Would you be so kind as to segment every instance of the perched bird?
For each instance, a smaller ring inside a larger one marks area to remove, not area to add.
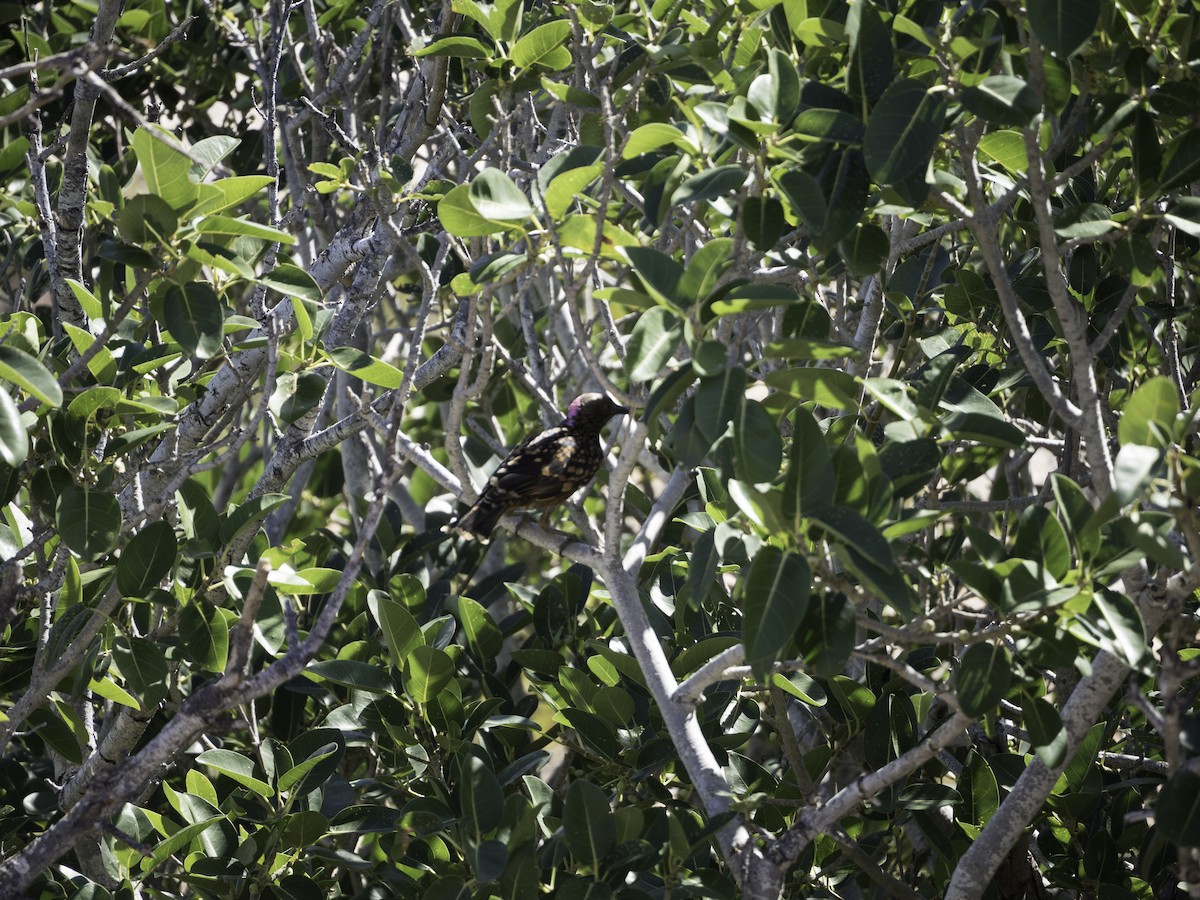
[[[448,527],[453,531],[473,534],[480,538],[488,537],[501,517],[513,509],[552,506],[564,501],[593,478],[604,458],[599,438],[601,429],[615,415],[629,413],[628,409],[617,404],[601,393],[584,393],[572,402],[562,422],[524,440],[513,449],[497,468],[473,505]]]

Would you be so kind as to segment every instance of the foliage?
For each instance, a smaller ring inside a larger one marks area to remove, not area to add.
[[[394,896],[398,897],[1163,896],[1200,886],[1196,805],[1197,372],[1196,252],[1200,249],[1200,17],[1195,4],[1098,0],[938,3],[931,0],[643,0],[245,3],[100,2],[1,7],[0,292],[0,896]],[[505,450],[588,389],[604,389],[636,412],[611,426],[607,474],[563,514],[507,517],[489,547],[441,530]]]

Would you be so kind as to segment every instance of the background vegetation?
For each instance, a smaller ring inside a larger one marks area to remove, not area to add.
[[[1196,613],[1198,523],[1196,250],[1200,249],[1200,13],[1192,0],[853,0],[514,1],[0,3],[0,560],[0,897],[772,897],[1172,897],[1200,891]],[[591,491],[544,522],[509,516],[488,546],[440,531],[505,450],[593,388],[635,408],[609,427],[608,465]]]

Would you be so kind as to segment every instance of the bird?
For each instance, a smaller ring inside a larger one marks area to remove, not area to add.
[[[476,500],[460,517],[450,523],[447,530],[487,540],[502,515],[519,508],[552,506],[564,501],[594,477],[603,460],[599,431],[616,415],[629,413],[628,409],[614,402],[602,393],[591,392],[582,394],[572,401],[564,418],[560,423],[528,437],[512,449],[492,474]]]

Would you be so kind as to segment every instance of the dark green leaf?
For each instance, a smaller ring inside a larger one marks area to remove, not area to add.
[[[82,558],[92,560],[113,549],[116,545],[122,524],[122,516],[119,502],[115,496],[98,490],[82,489],[70,485],[58,497],[55,515],[57,527],[65,544]]]
[[[221,610],[201,600],[181,607],[178,630],[186,656],[197,666],[210,672],[223,672],[227,664],[229,639],[228,624]]]
[[[1174,775],[1160,790],[1155,807],[1155,820],[1159,830],[1167,839],[1182,847],[1194,847],[1200,845],[1200,775],[1187,769]]]
[[[1089,41],[1098,24],[1101,6],[1100,0],[1036,0],[1028,5],[1029,22],[1036,36],[1050,52],[1063,59],[1073,56]]]
[[[804,528],[802,520],[811,517],[817,511],[828,507],[832,502],[835,480],[831,454],[824,435],[810,413],[804,409],[797,409],[793,419],[793,439],[781,503],[781,515],[792,530],[798,533]]]
[[[670,202],[672,206],[680,204],[714,199],[729,194],[733,194],[740,190],[747,177],[747,170],[742,165],[725,165],[708,169],[688,178],[672,193]]]
[[[1055,769],[1065,761],[1068,749],[1069,736],[1056,709],[1044,699],[1036,697],[1027,697],[1023,703],[1024,720],[1030,735],[1030,743],[1041,760],[1048,768]]]
[[[883,22],[874,3],[869,0],[853,0],[846,18],[846,34],[849,39],[850,51],[847,73],[847,89],[851,95],[872,105],[880,98],[892,79],[893,53],[890,30]]]
[[[220,352],[223,333],[224,311],[215,290],[207,283],[191,282],[181,286],[172,284],[167,290],[163,302],[163,319],[172,336],[181,346],[201,359],[211,358]]]
[[[463,818],[476,835],[489,833],[500,824],[504,809],[503,789],[488,765],[474,754],[465,756],[460,774],[458,797]]]
[[[856,625],[855,610],[843,594],[834,594],[810,599],[806,612],[796,632],[796,639],[809,672],[818,677],[827,678],[840,673],[849,659],[856,641]]]
[[[756,554],[744,581],[743,600],[744,639],[747,663],[762,677],[796,630],[808,605],[811,576],[807,562],[802,555],[766,545]]]
[[[746,373],[741,367],[732,367],[715,376],[702,379],[696,393],[696,405],[695,426],[703,440],[711,447],[739,417],[745,399]]]
[[[113,659],[127,684],[141,701],[143,710],[152,710],[168,696],[168,677],[167,662],[159,645],[147,639],[120,635],[113,642]]]
[[[589,867],[593,873],[598,873],[604,859],[617,844],[617,825],[609,804],[608,795],[598,787],[583,779],[575,779],[571,784],[564,803],[563,826],[568,848],[577,861]]]
[[[1040,110],[1041,104],[1035,91],[1022,79],[1008,75],[994,75],[985,79],[977,85],[964,90],[961,97],[963,105],[969,110],[987,121],[1001,125],[1026,126]],[[1019,151],[1024,159],[1023,142]]]
[[[980,717],[995,708],[1007,693],[1012,675],[1011,661],[1008,652],[1004,647],[987,643],[977,643],[969,646],[961,658],[957,676],[957,695],[963,711],[974,717]]]
[[[132,539],[122,552],[117,565],[117,584],[123,595],[134,597],[143,596],[147,590],[157,585],[171,570],[175,562],[178,546],[173,527],[164,520],[158,520],[149,523]]]
[[[683,308],[683,298],[680,294],[680,282],[683,276],[683,269],[677,262],[659,251],[650,248],[634,247],[626,247],[623,251],[646,288],[655,301],[670,309],[678,310]]]
[[[868,120],[864,137],[863,152],[868,170],[875,181],[882,184],[898,182],[912,175],[924,173],[934,149],[941,136],[945,111],[944,94],[928,91],[922,82],[912,79],[902,79],[889,86]]]

